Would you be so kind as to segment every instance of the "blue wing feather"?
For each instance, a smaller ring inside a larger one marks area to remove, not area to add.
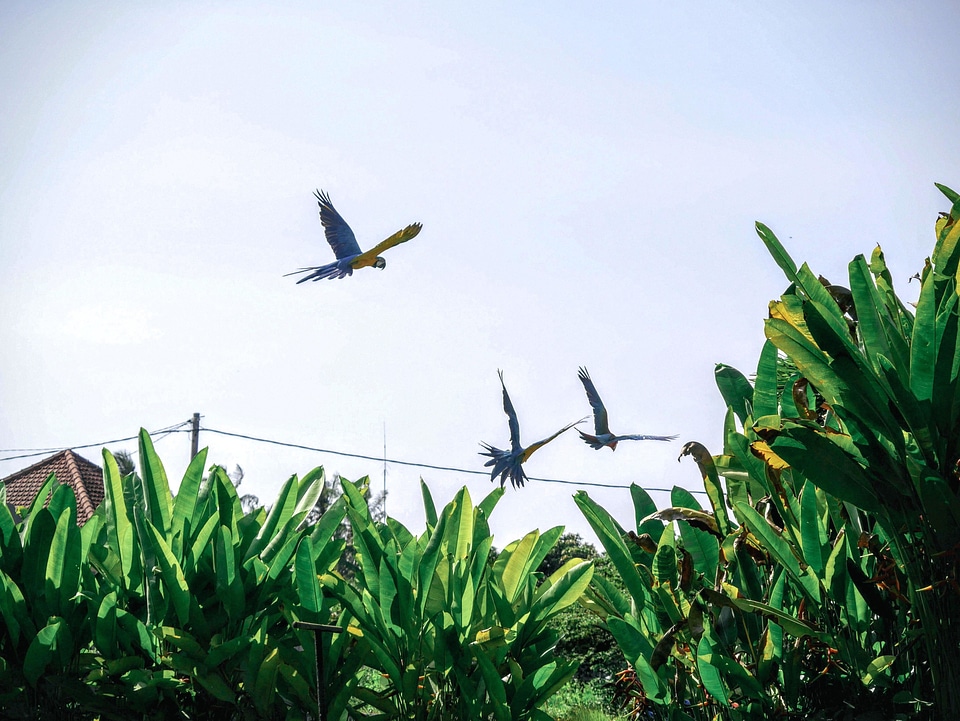
[[[503,408],[508,417],[512,450],[515,452],[522,450],[520,439],[520,432],[518,418],[515,410],[504,384],[502,371],[498,371],[503,391]]]
[[[326,239],[338,260],[359,255],[361,252],[353,231],[334,207],[327,193],[320,190],[314,191],[320,207],[320,216]]]
[[[609,433],[608,418],[607,412],[603,403],[585,367],[581,367],[578,373],[593,411],[594,418],[595,432],[598,435]]]

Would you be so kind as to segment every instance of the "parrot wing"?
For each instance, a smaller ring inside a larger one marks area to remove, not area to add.
[[[679,435],[671,435],[667,436],[661,435],[653,435],[635,434],[633,435],[627,435],[617,436],[617,440],[646,440],[669,441],[675,440]]]
[[[393,247],[409,240],[418,235],[422,227],[421,223],[413,223],[398,231],[385,240],[369,250],[359,254],[359,256],[352,261],[353,268],[358,268],[372,266],[379,255],[385,251]]]
[[[514,451],[519,451],[522,447],[520,441],[520,433],[518,417],[504,384],[502,371],[498,371],[503,391],[503,408],[508,417],[508,421],[510,432],[511,446]]]
[[[318,190],[314,192],[320,207],[320,216],[326,239],[338,260],[349,257],[359,255],[361,251],[353,231],[334,207],[328,195],[324,191]]]
[[[524,449],[520,459],[521,463],[526,461],[534,452],[574,426],[586,420],[585,418],[568,424],[550,436],[531,445]]]
[[[588,399],[593,410],[595,430],[596,435],[600,435],[609,433],[608,420],[607,412],[603,403],[585,367],[580,367],[578,375],[584,387]]]

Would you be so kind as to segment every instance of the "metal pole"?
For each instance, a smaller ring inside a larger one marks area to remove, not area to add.
[[[191,449],[191,460],[197,455],[199,444],[200,418],[200,413],[194,413],[192,420]]]
[[[323,681],[323,658],[321,633],[340,633],[343,629],[337,626],[298,621],[294,621],[293,627],[313,631],[315,648],[316,662],[317,686],[318,716],[318,721],[325,721],[327,709],[327,703],[325,685]]]

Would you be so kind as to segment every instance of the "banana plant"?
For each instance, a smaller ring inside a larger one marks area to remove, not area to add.
[[[348,516],[353,527],[359,570],[352,584],[334,574],[322,575],[322,584],[340,601],[350,618],[349,625],[370,650],[369,665],[382,675],[384,688],[361,687],[355,690],[355,714],[365,708],[371,718],[460,719],[547,719],[539,707],[576,671],[576,663],[559,660],[552,655],[558,636],[548,628],[549,619],[578,600],[592,577],[592,564],[575,558],[542,582],[534,572],[563,530],[557,527],[542,534],[536,531],[509,545],[491,561],[492,541],[487,520],[504,492],[498,488],[475,506],[465,486],[439,514],[426,484],[421,484],[428,528],[418,537],[393,518],[375,523],[357,486],[343,480]]]
[[[77,504],[72,488],[60,484],[52,474],[44,483],[21,521],[16,520],[7,507],[5,489],[0,485],[0,616],[4,620],[0,630],[0,705],[9,715],[35,708],[56,708],[64,696],[72,696],[74,705],[90,702],[92,695],[82,679],[89,667],[82,653],[90,642],[90,598],[87,592],[92,579],[83,562],[97,523],[88,524],[83,532],[77,525]]]
[[[897,296],[881,249],[876,247],[869,261],[858,255],[849,265],[849,291],[824,283],[805,264],[798,268],[771,230],[758,223],[758,232],[792,285],[771,307],[765,330],[768,340],[792,361],[798,374],[789,395],[798,399],[796,417],[762,418],[755,411],[753,421],[773,457],[791,468],[794,477],[805,480],[842,501],[848,522],[845,527],[865,549],[857,554],[848,547],[847,569],[876,621],[899,616],[901,629],[918,642],[899,645],[871,664],[870,678],[879,664],[908,673],[916,685],[903,695],[933,703],[933,712],[943,719],[960,715],[960,613],[957,558],[960,547],[960,453],[960,313],[958,309],[958,271],[960,256],[960,196],[948,188],[937,185],[953,206],[936,221],[936,243],[920,274],[919,297],[913,310]]]
[[[95,612],[93,639],[100,668],[90,679],[103,697],[122,701],[143,714],[167,704],[201,707],[207,718],[232,718],[239,709],[262,719],[288,715],[295,708],[302,715],[317,702],[312,639],[291,627],[296,620],[328,620],[332,602],[317,589],[316,576],[336,565],[344,546],[332,536],[345,514],[345,503],[334,504],[314,527],[303,523],[323,488],[323,469],[287,479],[271,509],[244,513],[234,486],[222,468],[215,466],[204,476],[205,449],[189,464],[175,498],[147,433],[140,432],[141,474],[121,478],[111,453],[104,451],[105,502],[94,517],[103,521],[90,553],[99,581],[99,605]]]
[[[850,265],[850,290],[835,286],[794,263],[771,231],[758,223],[758,232],[792,285],[772,306],[754,383],[733,367],[717,366],[716,380],[727,405],[723,453],[715,457],[697,442],[683,447],[699,466],[710,508],[704,509],[682,489],[674,489],[671,508],[658,510],[643,489],[633,487],[636,529],[627,531],[583,491],[574,496],[621,576],[628,596],[597,578],[583,603],[601,615],[635,669],[638,704],[672,718],[733,718],[806,717],[834,706],[839,696],[860,708],[956,716],[958,679],[957,550],[960,539],[957,468],[960,406],[955,391],[960,364],[957,306],[960,233],[958,195],[941,186],[954,208],[937,222],[937,245],[920,278],[920,298],[914,313],[897,296],[879,248],[868,263],[859,255]]]

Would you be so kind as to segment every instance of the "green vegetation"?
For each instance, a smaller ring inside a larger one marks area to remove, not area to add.
[[[733,368],[718,366],[717,383],[728,405],[723,453],[713,457],[701,444],[688,443],[683,450],[698,463],[710,503],[705,511],[688,492],[675,488],[671,507],[658,511],[642,488],[632,488],[637,529],[627,532],[583,491],[575,498],[620,574],[626,594],[597,577],[585,602],[604,618],[633,667],[633,708],[672,718],[842,718],[871,711],[883,717],[960,718],[960,595],[956,577],[960,542],[960,394],[960,320],[957,279],[960,259],[960,202],[956,193],[940,187],[954,207],[936,223],[937,243],[921,275],[920,297],[914,312],[897,297],[879,247],[868,262],[859,255],[849,265],[850,289],[833,286],[803,266],[798,268],[769,229],[758,223],[758,232],[791,284],[780,300],[772,303],[765,328],[767,338],[753,383]]]
[[[333,574],[322,575],[323,586],[338,600],[362,634],[362,645],[368,649],[366,664],[380,672],[388,683],[384,689],[355,688],[354,697],[381,712],[384,718],[450,719],[545,719],[539,707],[574,674],[578,663],[556,659],[553,653],[558,637],[548,624],[554,616],[580,599],[593,573],[592,564],[578,558],[570,559],[543,581],[535,571],[563,531],[558,527],[541,534],[537,530],[508,545],[491,561],[492,537],[486,522],[504,491],[498,488],[474,507],[466,487],[438,514],[427,486],[422,487],[428,529],[417,538],[394,518],[377,524],[356,488],[345,482],[345,496],[360,568],[352,582]]]
[[[322,471],[286,481],[271,511],[244,514],[232,482],[218,466],[204,478],[205,451],[190,464],[174,501],[162,466],[145,431],[140,434],[141,475],[120,476],[114,458],[104,450],[105,501],[83,528],[76,527],[76,503],[71,489],[50,477],[23,521],[17,524],[0,503],[0,610],[5,624],[0,639],[0,697],[7,719],[69,713],[78,718],[170,718],[200,710],[205,719],[234,718],[238,713],[259,718],[285,717],[292,703],[309,708],[312,687],[310,655],[297,649],[311,638],[291,628],[293,620],[329,617],[330,601],[314,591],[317,574],[335,566],[344,548],[331,535],[345,512],[344,503],[312,528],[301,523],[322,489]],[[331,685],[351,683],[348,676],[330,678]],[[337,655],[347,645],[345,639],[331,654]]]
[[[427,486],[421,485],[427,528],[417,536],[394,519],[371,512],[366,484],[341,480],[342,496],[326,484],[322,468],[286,481],[270,510],[245,509],[229,476],[199,453],[187,470],[175,499],[147,433],[140,432],[140,471],[121,474],[115,458],[104,450],[105,501],[86,525],[77,527],[74,492],[51,476],[21,521],[10,512],[0,485],[0,704],[4,718],[149,719],[305,719],[317,716],[317,668],[312,633],[296,628],[297,621],[336,625],[340,632],[321,635],[328,718],[413,719],[747,719],[960,718],[960,392],[960,196],[941,187],[954,207],[936,223],[937,243],[921,274],[915,309],[898,299],[880,249],[849,264],[849,289],[831,284],[793,261],[769,228],[758,224],[759,234],[790,283],[771,308],[754,380],[725,365],[715,371],[727,407],[723,452],[715,456],[695,441],[682,448],[699,468],[708,500],[704,507],[686,490],[674,488],[670,507],[659,510],[641,487],[633,486],[634,528],[628,531],[582,490],[574,498],[604,547],[605,556],[560,528],[533,532],[495,552],[487,521],[504,493],[498,488],[475,505],[465,487],[439,512]]]

